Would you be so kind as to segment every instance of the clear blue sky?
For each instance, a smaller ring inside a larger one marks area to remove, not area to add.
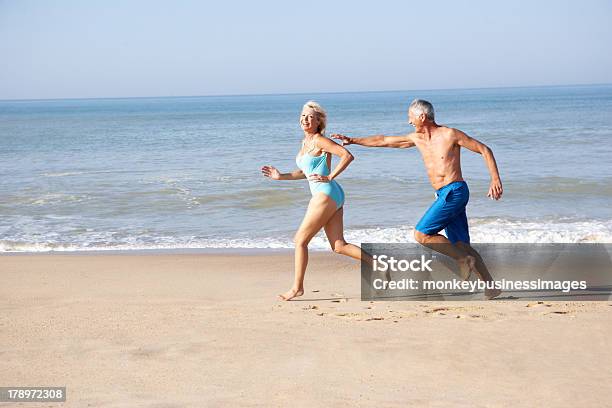
[[[237,1],[229,0],[207,1],[130,1],[0,0],[0,99],[135,96],[160,96],[417,89],[612,83],[612,1],[600,0],[562,1],[358,1]]]

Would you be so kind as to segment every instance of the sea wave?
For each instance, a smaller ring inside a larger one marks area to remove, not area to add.
[[[191,236],[156,235],[152,232],[128,234],[105,234],[88,229],[70,237],[61,237],[56,233],[45,235],[10,237],[6,232],[0,238],[0,252],[37,252],[98,251],[117,250],[121,251],[181,249],[273,249],[294,248],[290,232],[275,236],[251,238],[220,237],[216,238],[202,238]],[[578,221],[574,220],[530,221],[496,218],[492,219],[472,219],[470,227],[472,243],[612,243],[612,220],[597,221],[593,220]],[[345,234],[346,241],[358,244],[365,242],[388,243],[414,242],[414,226],[399,226],[395,227],[365,228],[346,229]],[[314,250],[326,250],[329,245],[323,233],[319,233],[310,243],[310,248]]]

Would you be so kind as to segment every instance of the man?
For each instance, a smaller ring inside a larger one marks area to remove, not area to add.
[[[483,156],[491,177],[490,187],[487,196],[498,201],[504,192],[494,156],[490,148],[459,130],[439,125],[435,121],[434,109],[432,104],[424,100],[416,99],[411,103],[408,111],[409,123],[415,128],[415,132],[399,136],[390,136],[378,135],[360,138],[353,138],[338,134],[332,135],[333,138],[341,140],[343,145],[355,144],[370,147],[408,148],[416,146],[422,156],[430,181],[436,192],[436,199],[415,227],[414,238],[419,243],[451,257],[457,261],[463,279],[467,280],[473,272],[485,281],[493,281],[480,255],[470,245],[470,239],[465,209],[469,198],[469,190],[462,176],[460,161],[460,149],[464,147]],[[501,290],[486,288],[484,297],[491,299],[499,295]],[[443,229],[448,237],[438,234]]]

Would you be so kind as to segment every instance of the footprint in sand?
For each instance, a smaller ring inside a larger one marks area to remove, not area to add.
[[[456,315],[455,318],[458,319],[464,319],[467,317],[475,319],[484,318],[485,318],[485,316],[476,314],[469,314],[468,316],[464,315]]]
[[[167,350],[161,347],[139,347],[136,349],[134,349],[129,352],[130,355],[137,358],[147,358],[160,357],[165,354]]]
[[[539,301],[536,303],[530,303],[525,306],[526,307],[534,307],[541,306],[549,307],[553,306],[550,304],[546,304],[542,301]]]
[[[451,310],[447,307],[436,307],[438,308],[429,309],[431,310],[426,310],[425,313],[429,313],[427,314],[433,313],[446,311]],[[444,313],[439,313],[442,314]]]

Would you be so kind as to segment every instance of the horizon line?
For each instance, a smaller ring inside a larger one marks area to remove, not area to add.
[[[306,92],[286,92],[274,93],[218,94],[196,95],[177,95],[173,96],[169,95],[147,96],[122,96],[100,97],[71,97],[49,98],[30,98],[0,99],[0,102],[17,102],[40,101],[82,100],[102,100],[125,99],[146,99],[179,98],[203,98],[226,97],[268,96],[304,95],[307,94],[344,94],[367,93],[401,92],[424,91],[480,90],[493,89],[509,89],[532,88],[548,88],[571,87],[606,86],[612,85],[612,83],[588,83],[584,84],[566,84],[544,85],[531,85],[475,87],[459,88],[438,88],[404,89],[374,90],[348,91],[328,91]]]

